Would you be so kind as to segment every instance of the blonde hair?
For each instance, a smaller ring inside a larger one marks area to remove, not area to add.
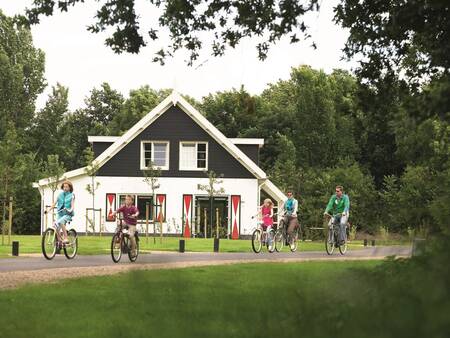
[[[271,199],[269,198],[268,198],[264,200],[264,204],[269,203],[272,207],[273,205],[273,203]]]
[[[130,198],[133,204],[134,202],[134,196],[129,194],[128,194],[124,197],[126,198]]]

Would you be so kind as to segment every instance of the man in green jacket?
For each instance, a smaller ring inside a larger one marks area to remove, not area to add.
[[[338,243],[341,244],[345,243],[346,239],[346,226],[348,221],[349,215],[350,201],[348,195],[344,194],[342,185],[336,186],[335,194],[331,196],[324,213],[325,216],[327,214],[332,216],[329,225],[333,222],[335,224],[340,224],[340,229],[339,234]]]

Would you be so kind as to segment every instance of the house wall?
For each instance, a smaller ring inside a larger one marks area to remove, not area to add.
[[[247,144],[237,144],[236,146],[243,152],[254,162],[258,165],[259,165],[259,145]]]
[[[175,227],[172,220],[174,218],[180,232],[182,228],[182,203],[183,194],[201,195],[205,195],[205,192],[198,189],[198,184],[208,184],[208,178],[191,178],[159,177],[160,188],[155,192],[158,194],[166,194],[166,221],[163,225],[163,233],[175,233]],[[258,202],[258,184],[256,179],[247,179],[243,178],[233,179],[224,178],[221,185],[225,190],[225,195],[241,195],[241,235],[249,235],[256,225],[256,220],[251,217],[256,214]],[[95,196],[95,208],[102,208],[102,223],[105,219],[106,199],[106,193],[124,194],[128,193],[137,194],[148,194],[151,192],[149,186],[145,183],[141,177],[109,177],[103,176],[96,179],[100,184]],[[84,175],[71,179],[74,186],[74,192],[76,197],[75,204],[75,214],[71,226],[79,232],[85,232],[85,222],[86,208],[92,208],[92,196],[88,194],[85,188],[90,182],[90,178]],[[51,205],[51,190],[47,188],[43,188],[43,205]],[[116,226],[116,222],[105,222],[105,232],[113,232]],[[42,213],[42,218],[41,227],[44,228],[45,220],[45,215]],[[51,218],[49,215],[48,223],[49,227],[51,223]],[[140,210],[141,213],[145,213],[145,210]],[[149,228],[153,229],[153,225]],[[118,195],[116,199],[118,201]]]
[[[112,142],[93,142],[93,150],[95,157],[97,157],[102,153],[110,146],[114,143]]]
[[[153,140],[170,142],[169,159],[169,170],[162,171],[162,176],[169,177],[179,177],[202,178],[206,175],[201,171],[193,171],[179,170],[179,141],[204,141],[208,142],[208,170],[212,170],[219,174],[223,174],[225,178],[255,178],[252,174],[221,145],[217,142],[191,118],[177,106],[172,106],[134,139],[103,165],[98,172],[98,176],[113,176],[142,177],[143,175],[140,169],[141,141],[149,141]]]

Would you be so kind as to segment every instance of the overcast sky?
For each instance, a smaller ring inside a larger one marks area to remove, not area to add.
[[[198,68],[186,66],[186,53],[178,53],[163,66],[152,62],[153,53],[169,42],[165,39],[143,49],[139,55],[123,54],[117,55],[104,45],[105,35],[92,34],[86,31],[86,26],[94,21],[95,10],[100,6],[97,1],[88,1],[73,8],[67,13],[57,13],[51,17],[42,19],[40,24],[32,27],[34,44],[46,53],[46,69],[45,76],[49,85],[43,94],[38,98],[38,107],[43,107],[51,86],[59,82],[69,88],[69,98],[71,110],[83,106],[85,97],[93,87],[98,87],[102,82],[106,82],[127,96],[130,89],[134,89],[147,84],[153,88],[174,88],[183,93],[199,99],[209,93],[244,86],[251,94],[258,94],[269,84],[289,77],[291,67],[295,67],[304,64],[329,72],[336,68],[351,69],[355,65],[342,60],[342,49],[347,37],[347,32],[332,23],[333,9],[338,0],[323,1],[320,13],[314,13],[307,18],[310,29],[318,48],[315,50],[310,47],[311,41],[291,45],[286,41],[281,41],[270,50],[268,57],[264,62],[258,60],[255,45],[252,41],[246,40],[233,50],[229,49],[224,57],[216,58],[208,56],[209,49],[200,58],[199,62],[204,64]],[[30,6],[33,0],[0,0],[0,7],[7,16],[22,13],[25,7]],[[137,0],[137,13],[142,17],[144,29],[146,22],[156,22],[159,14],[144,0]]]

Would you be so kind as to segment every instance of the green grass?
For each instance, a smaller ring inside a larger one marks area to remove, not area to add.
[[[79,255],[108,254],[110,249],[111,236],[89,236],[79,235]],[[152,237],[147,238],[141,237],[140,246],[142,251],[150,251],[154,250],[169,251],[177,251],[179,246],[179,240],[182,238],[168,237],[163,238],[161,243],[158,236],[155,243]],[[19,241],[20,245],[20,254],[33,253],[41,253],[41,237],[36,235],[16,235],[12,237],[11,241]],[[220,241],[220,252],[251,252],[251,240],[228,240],[224,239]],[[186,239],[185,247],[186,251],[209,252],[213,252],[213,239],[192,239]],[[299,251],[324,251],[324,245],[322,241],[314,242],[300,242]],[[4,245],[0,245],[0,257],[6,257],[11,254],[11,246]],[[349,245],[350,249],[359,249],[363,247],[361,241],[356,241]],[[286,247],[282,250],[289,251]]]
[[[373,261],[352,262],[315,262],[280,264],[241,264],[226,266],[165,270],[138,271],[112,276],[87,278],[63,281],[55,285],[33,285],[14,290],[0,291],[0,337],[50,338],[55,337],[134,337],[218,337],[383,337],[382,332],[374,331],[368,334],[360,324],[359,306],[364,307],[365,300],[354,294],[355,287],[364,288],[357,280],[357,276],[363,275],[382,263]]]

